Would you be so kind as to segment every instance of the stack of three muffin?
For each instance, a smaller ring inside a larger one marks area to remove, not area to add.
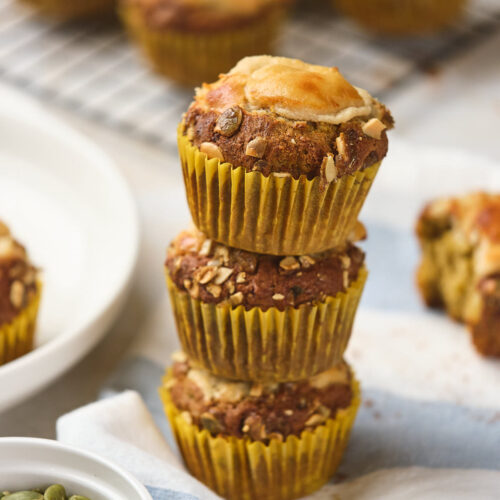
[[[245,59],[215,83],[200,88],[179,129],[179,145],[189,205],[197,229],[181,233],[169,247],[166,264],[167,282],[184,353],[178,354],[160,389],[167,413],[189,471],[221,495],[228,498],[282,499],[300,497],[317,489],[333,475],[341,459],[359,403],[359,386],[343,357],[367,274],[363,253],[354,243],[365,235],[356,219],[387,148],[385,129],[393,126],[389,112],[366,92],[350,85],[336,69],[309,65],[296,60],[260,56]]]

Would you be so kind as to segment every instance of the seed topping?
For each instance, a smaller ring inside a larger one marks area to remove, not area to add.
[[[241,125],[243,115],[240,106],[233,106],[228,108],[221,114],[217,120],[216,125],[214,131],[226,137],[230,137],[236,133],[239,129]]]
[[[299,260],[302,266],[303,267],[307,269],[308,268],[313,266],[316,262],[313,258],[308,255],[303,255],[299,257]]]
[[[247,145],[245,153],[246,155],[258,158],[262,158],[265,153],[267,145],[267,141],[263,138],[259,136],[249,142]]]
[[[380,140],[382,131],[387,128],[380,120],[376,118],[372,118],[362,126],[363,132],[370,137],[375,139]]]
[[[300,268],[300,264],[295,257],[291,256],[289,256],[282,259],[279,264],[282,269],[286,271],[291,271],[296,270]]]
[[[201,152],[206,154],[209,159],[216,158],[220,160],[220,161],[224,161],[224,157],[221,150],[220,149],[216,144],[209,142],[203,142],[200,146],[200,150]]]
[[[329,154],[329,155],[324,158],[321,167],[321,175],[325,182],[329,184],[330,183],[337,178],[337,174],[338,174],[337,170],[333,156]]]

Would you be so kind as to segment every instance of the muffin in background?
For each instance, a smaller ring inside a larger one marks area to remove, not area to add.
[[[44,14],[59,18],[65,20],[70,20],[93,17],[109,17],[116,11],[116,0],[21,0],[31,5],[39,10]]]
[[[446,28],[458,20],[463,13],[466,0],[333,0],[335,7],[342,13],[350,17],[366,29],[378,34],[396,36],[432,34]]]
[[[289,0],[245,0],[241,1],[225,0],[121,0],[120,13],[128,31],[157,72],[187,86],[193,86],[216,79],[220,73],[228,71],[237,61],[246,56],[263,53],[272,53],[274,43],[283,19]]]
[[[271,381],[287,381],[308,378],[341,361],[351,334],[352,326],[367,275],[363,251],[350,242],[345,242],[344,248],[300,256],[275,256],[252,253],[218,244],[194,228],[179,234],[169,247],[165,266],[167,282],[181,344],[193,364],[217,375],[240,380]]]
[[[7,226],[0,221],[0,366],[29,352],[32,348],[41,289],[41,284],[37,277],[38,271],[30,262],[24,247],[13,238]]]
[[[472,336],[472,340],[476,348],[481,354],[489,356],[500,356],[500,195],[477,192],[462,197],[437,199],[429,203],[423,211],[417,223],[417,233],[422,251],[422,259],[417,272],[417,284],[425,302],[429,307],[442,308],[454,319],[467,324]]]
[[[167,415],[185,462],[192,474],[223,497],[233,500],[269,499],[282,500],[297,498],[317,490],[333,476],[341,460],[359,404],[359,386],[345,361],[310,379],[292,383],[271,384],[231,381],[194,368],[182,352],[175,356],[176,362],[165,378],[160,391]]]
[[[388,110],[366,91],[352,86],[337,69],[308,64],[295,59],[267,56],[255,56],[243,59],[227,74],[222,75],[215,83],[205,84],[199,89],[179,128],[178,135],[179,148],[190,211],[196,226],[211,238],[230,246],[254,252],[278,255],[300,255],[342,246],[356,226],[358,216],[381,162],[388,150],[387,129],[393,127],[393,120]]]

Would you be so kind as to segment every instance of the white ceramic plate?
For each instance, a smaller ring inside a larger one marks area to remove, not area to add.
[[[122,306],[137,258],[139,235],[136,208],[126,183],[109,158],[93,144],[43,111],[38,106],[15,93],[0,94],[0,216],[10,227],[15,236],[26,246],[33,262],[43,270],[43,291],[35,351],[19,359],[0,367],[0,410],[19,402],[43,387],[74,364],[96,344],[106,331]]]
[[[17,491],[47,486],[51,484],[61,484],[66,488],[68,493],[84,495],[93,500],[151,500],[151,497],[143,485],[138,482],[133,476],[116,465],[91,453],[50,440],[29,438],[0,438],[0,491]]]

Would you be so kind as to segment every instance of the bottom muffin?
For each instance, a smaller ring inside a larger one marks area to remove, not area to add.
[[[425,302],[429,307],[442,308],[453,318],[467,324],[472,335],[472,340],[476,348],[481,354],[491,356],[500,356],[500,195],[478,192],[458,198],[446,198],[434,200],[426,206],[417,223],[417,233],[422,251],[422,258],[417,273],[417,284]]]
[[[264,384],[234,381],[215,376],[205,371],[193,368],[184,354],[178,353],[173,367],[168,371],[160,391],[167,415],[188,469],[197,478],[226,499],[293,499],[315,491],[331,478],[340,463],[360,401],[359,386],[348,365],[344,362],[307,380],[297,382]]]

